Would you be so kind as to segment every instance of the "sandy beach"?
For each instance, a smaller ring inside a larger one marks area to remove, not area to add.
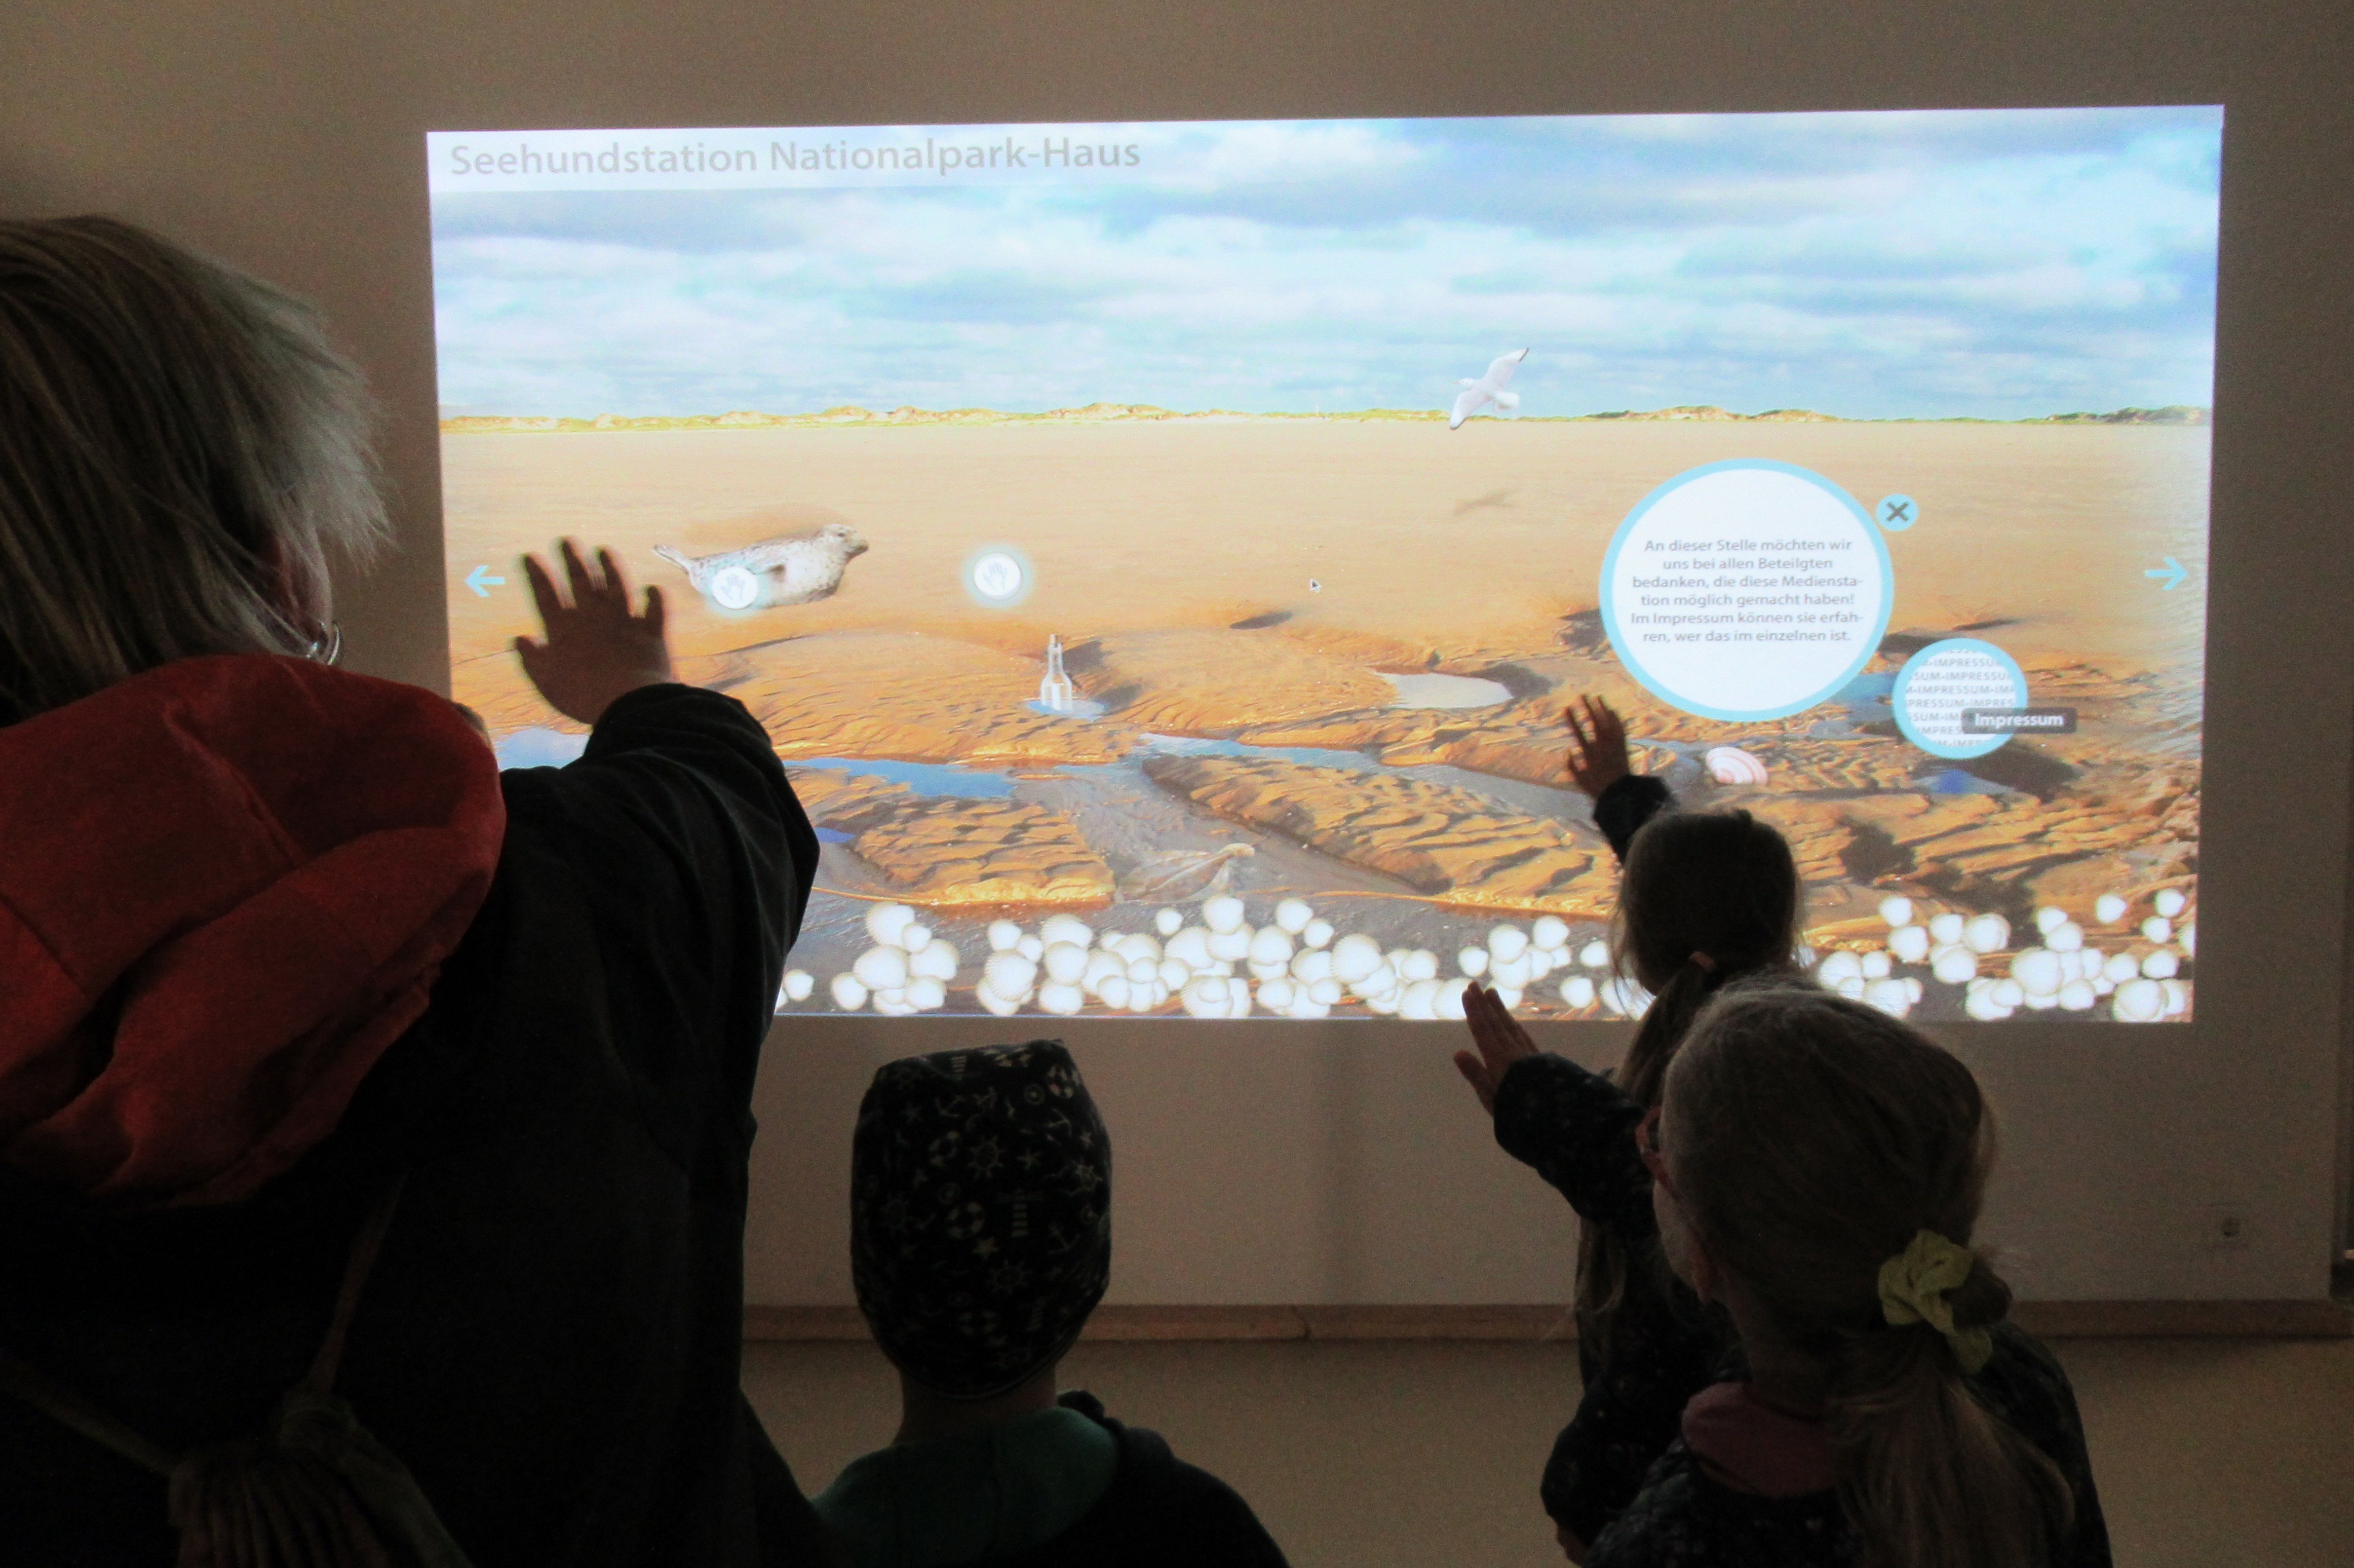
[[[1748,806],[1785,829],[1808,877],[1815,944],[1917,982],[1916,1016],[1960,1016],[1966,991],[1890,951],[1884,899],[1912,899],[1914,921],[1998,913],[2016,934],[1977,958],[1986,977],[2037,938],[2037,911],[2063,910],[2090,946],[2172,969],[2187,1006],[2190,957],[2139,930],[2160,893],[2195,897],[2208,430],[2200,427],[1937,423],[1427,422],[1235,418],[571,433],[448,433],[442,442],[455,691],[503,736],[566,726],[530,693],[506,647],[533,623],[514,556],[566,535],[612,547],[636,580],[663,587],[685,673],[746,700],[800,776],[828,842],[820,896],[795,960],[816,982],[801,1007],[831,1007],[827,982],[875,944],[864,916],[892,900],[916,907],[960,957],[946,1006],[970,1012],[992,921],[1031,928],[1056,911],[1145,937],[1164,907],[1196,921],[1202,896],[1135,897],[1172,856],[1250,847],[1215,869],[1259,930],[1285,897],[1391,951],[1436,954],[1442,978],[1500,921],[1566,927],[1523,1005],[1562,1013],[1608,1010],[1573,985],[1609,910],[1616,871],[1579,796],[1560,787],[1560,701],[1590,689],[1622,704],[1645,757],[1695,803]],[[1668,709],[1627,678],[1594,615],[1602,556],[1620,519],[1658,483],[1727,457],[1771,458],[1819,471],[1864,503],[1900,491],[1919,502],[1920,524],[1887,536],[1896,595],[1883,651],[1845,699],[1768,726],[1723,726]],[[1955,632],[1999,642],[2027,672],[2033,703],[2075,708],[2076,732],[2013,741],[1978,763],[1945,764],[1910,747],[1886,720],[1886,679],[1923,643]],[[869,542],[830,599],[729,617],[700,600],[653,546],[705,555],[839,521]],[[1034,586],[1012,608],[987,609],[966,589],[965,563],[991,546],[1020,551]],[[1094,717],[1063,717],[1034,706],[1050,634]],[[1739,746],[1765,766],[1764,784],[1712,785],[1697,758],[1715,745]],[[2170,592],[2145,574],[2171,556],[2189,576]],[[479,597],[462,580],[482,565],[508,582]]]

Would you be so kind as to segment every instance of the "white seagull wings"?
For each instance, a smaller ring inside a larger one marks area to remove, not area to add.
[[[1453,402],[1449,420],[1449,429],[1458,429],[1465,420],[1490,404],[1507,413],[1518,408],[1520,397],[1507,389],[1515,370],[1530,351],[1526,347],[1494,358],[1484,376],[1476,381],[1467,378],[1458,381],[1463,389]]]

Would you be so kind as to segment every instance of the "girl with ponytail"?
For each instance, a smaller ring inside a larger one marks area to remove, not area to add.
[[[1562,1192],[1582,1220],[1575,1303],[1585,1395],[1547,1464],[1540,1495],[1573,1559],[1634,1496],[1646,1471],[1672,1441],[1685,1401],[1723,1373],[1731,1345],[1719,1322],[1702,1311],[1659,1262],[1648,1174],[1633,1137],[1693,1019],[1726,983],[1767,976],[1803,984],[1794,966],[1801,917],[1800,883],[1786,840],[1745,811],[1678,812],[1662,780],[1631,772],[1621,718],[1598,697],[1565,715],[1573,739],[1567,768],[1624,866],[1611,946],[1618,980],[1652,996],[1622,1065],[1608,1077],[1537,1050],[1493,993],[1472,986],[1465,1001],[1477,1052],[1458,1052],[1456,1062],[1493,1117],[1498,1142]]]
[[[1683,1410],[1680,1436],[1585,1559],[1591,1568],[2107,1568],[2111,1555],[2073,1393],[2062,1370],[2042,1346],[2005,1320],[2010,1290],[1970,1243],[1993,1155],[1993,1124],[1973,1076],[1957,1060],[1902,1021],[1809,987],[1731,991],[1703,1010],[1666,1073],[1662,1106],[1642,1126],[1658,1224],[1668,1260],[1700,1297],[1729,1315],[1744,1356],[1746,1377],[1709,1387]]]

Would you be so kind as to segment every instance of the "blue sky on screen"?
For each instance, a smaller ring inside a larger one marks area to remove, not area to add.
[[[2221,113],[2207,108],[1163,125],[1150,128],[1186,172],[1148,183],[939,184],[790,189],[438,195],[433,207],[441,400],[452,411],[563,415],[813,411],[840,404],[1039,410],[1107,401],[1264,412],[1441,407],[1496,354],[1526,345],[1522,413],[1556,415],[1700,403],[1751,411],[1798,406],[1856,418],[2009,417],[2211,400]]]

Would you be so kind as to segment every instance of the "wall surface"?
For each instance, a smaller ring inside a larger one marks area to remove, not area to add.
[[[2346,1191],[2345,964],[2349,758],[2354,747],[2354,567],[2345,548],[2354,477],[2354,325],[2342,274],[2354,242],[2354,51],[2345,6],[2275,0],[2018,0],[1967,5],[1798,0],[1606,6],[1458,0],[1103,5],[1075,0],[867,0],[862,4],[272,4],[260,0],[20,0],[0,11],[0,210],[32,215],[102,208],[148,222],[319,298],[366,363],[382,396],[404,550],[371,579],[344,585],[342,618],[357,666],[433,684],[445,680],[423,132],[446,129],[2222,102],[2227,105],[2199,1022],[2149,1031],[2023,1024],[1954,1036],[2007,1111],[2009,1162],[1988,1222],[2029,1292],[2052,1296],[2318,1297]],[[1130,1300],[1557,1300],[1568,1277],[1559,1207],[1487,1144],[1436,1039],[1408,1024],[1177,1033],[1149,1024],[1069,1031],[1105,1098],[1121,1151],[1119,1296]],[[752,1283],[762,1300],[842,1300],[842,1169],[857,1088],[875,1059],[978,1035],[975,1029],[844,1021],[779,1034],[765,1079]],[[2210,1252],[2191,1231],[2191,1208],[2243,1204],[2253,1223],[2247,1247]],[[1596,1061],[1617,1044],[1598,1027],[1549,1042]]]

